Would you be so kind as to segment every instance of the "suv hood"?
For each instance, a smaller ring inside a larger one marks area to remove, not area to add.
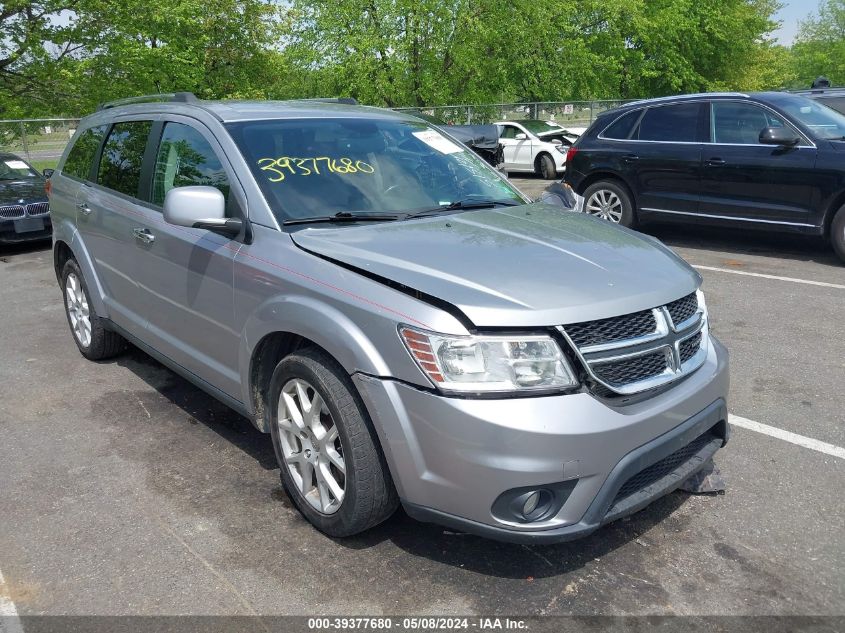
[[[478,327],[551,326],[619,315],[662,305],[694,291],[702,281],[697,272],[657,240],[580,213],[566,212],[541,203],[516,207],[466,212],[422,219],[345,227],[311,228],[292,233],[291,238],[301,248],[441,299],[459,308]]]

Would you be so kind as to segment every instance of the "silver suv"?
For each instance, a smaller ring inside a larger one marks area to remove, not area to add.
[[[700,276],[675,254],[648,236],[530,200],[460,143],[417,117],[336,101],[260,102],[206,102],[181,93],[134,103],[109,104],[83,121],[51,180],[55,266],[75,344],[92,361],[118,354],[129,341],[245,416],[273,439],[285,490],[306,519],[335,538],[355,534],[386,520],[401,503],[412,517],[503,540],[530,543],[562,541],[584,535],[672,490],[704,464],[727,440],[728,353],[710,333]]]

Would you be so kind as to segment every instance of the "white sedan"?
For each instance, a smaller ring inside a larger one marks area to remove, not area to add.
[[[565,170],[566,155],[569,148],[583,131],[583,128],[566,129],[552,121],[532,120],[522,120],[518,121],[497,121],[504,159],[503,168],[508,172],[533,172],[547,179],[555,179],[557,175]]]

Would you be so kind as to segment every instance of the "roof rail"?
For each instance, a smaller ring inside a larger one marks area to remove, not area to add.
[[[358,105],[358,101],[354,98],[350,97],[340,97],[336,98],[312,98],[298,99],[298,101],[315,102],[331,103],[335,103],[349,105]]]
[[[192,92],[176,92],[174,93],[163,93],[124,98],[103,103],[98,106],[97,111],[127,105],[139,103],[158,102],[176,102],[191,103],[199,100]]]

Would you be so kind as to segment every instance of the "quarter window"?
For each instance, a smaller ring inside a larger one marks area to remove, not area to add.
[[[137,197],[141,174],[141,166],[151,126],[151,121],[118,122],[113,126],[104,146],[100,162],[97,183],[103,186],[128,196]]]
[[[673,142],[696,142],[700,107],[700,103],[685,103],[681,104],[649,107],[640,123],[638,136],[639,140]]]
[[[187,125],[172,122],[166,124],[157,153],[152,190],[152,203],[162,206],[166,195],[171,188],[186,186],[211,186],[217,188],[228,198],[229,182],[221,162],[209,143],[197,130]]]
[[[67,157],[62,169],[64,175],[83,180],[89,180],[93,162],[106,130],[106,126],[98,126],[83,131],[76,140]]]
[[[619,140],[629,139],[631,134],[632,129],[641,114],[642,110],[635,110],[624,115],[612,123],[601,135],[605,138]]]

